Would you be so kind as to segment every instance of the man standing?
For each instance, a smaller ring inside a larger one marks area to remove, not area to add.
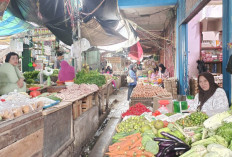
[[[53,66],[53,69],[60,69],[60,64],[64,57],[62,52],[57,52],[57,56],[56,54],[57,57],[55,62]]]

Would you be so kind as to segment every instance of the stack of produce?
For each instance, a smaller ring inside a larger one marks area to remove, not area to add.
[[[97,85],[93,84],[88,85],[86,84],[79,84],[81,85],[73,84],[75,85],[67,86],[67,89],[63,89],[58,93],[55,95],[59,98],[63,100],[67,100],[76,99],[84,95],[87,95],[92,93],[98,90],[99,89]]]
[[[106,79],[104,75],[102,75],[97,71],[89,71],[83,70],[79,72],[76,75],[76,77],[74,82],[77,84],[94,84],[100,87],[105,84],[106,84]]]
[[[156,157],[176,157],[183,154],[187,151],[190,150],[190,146],[189,146],[183,141],[175,136],[172,135],[166,132],[162,131],[161,134],[166,138],[154,138],[154,140],[159,142],[159,151],[157,155],[156,153]]]
[[[34,84],[36,79],[38,78],[38,75],[40,71],[33,71],[29,72],[24,72],[24,74],[23,75],[27,84]]]
[[[153,157],[154,155],[154,154],[145,150],[149,150],[154,151],[154,149],[153,145],[149,144],[146,149],[141,149],[142,145],[142,141],[144,140],[143,136],[139,133],[136,133],[122,138],[116,143],[112,144],[114,145],[109,146],[109,153],[105,153],[111,157],[112,156],[129,156],[133,157],[134,156],[138,156]],[[155,142],[151,140],[151,142]]]
[[[137,104],[130,107],[127,111],[122,114],[122,118],[124,118],[126,116],[134,115],[138,115],[139,116],[145,112],[152,112],[148,109],[147,108],[147,107],[140,103],[137,103]]]
[[[151,98],[158,95],[161,96],[166,96],[167,94],[167,96],[171,95],[171,94],[161,87],[146,85],[138,84],[133,90],[133,92],[131,97],[134,98]]]
[[[209,118],[208,117],[205,113],[199,112],[195,112],[191,114],[192,115],[187,116],[184,118],[179,119],[177,122],[177,124],[178,124],[184,127],[198,126],[202,125],[205,120]]]

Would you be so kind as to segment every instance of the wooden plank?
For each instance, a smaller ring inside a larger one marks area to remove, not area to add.
[[[89,95],[90,95],[98,91],[98,90],[93,91],[92,93],[88,93],[84,95],[82,95],[74,99],[66,100],[64,101],[67,102],[76,102],[74,101],[80,100],[88,96]],[[100,86],[99,90],[100,88],[101,88]]]
[[[17,126],[14,128],[4,132],[0,134],[0,149],[4,148],[9,145],[10,145],[15,142],[18,141],[23,138],[31,134],[44,127],[43,124],[43,118],[42,116],[38,118],[27,122],[24,124]]]
[[[57,152],[56,152],[50,157],[55,157],[60,156],[60,154],[64,151],[65,151],[66,148],[70,146],[73,147],[73,144],[74,138],[71,138],[71,139],[67,141],[64,145],[59,148]],[[72,154],[72,153],[71,152],[71,154]]]
[[[35,155],[33,154],[37,154],[37,152],[40,152],[43,148],[43,139],[44,131],[42,128],[34,133],[16,142],[11,145],[0,150],[0,156],[3,157],[30,157]]]
[[[106,111],[108,109],[109,105],[109,92],[111,85],[112,84],[108,84],[106,92]]]
[[[73,129],[72,127],[73,123],[72,112],[72,106],[70,105],[64,108],[60,109],[55,112],[52,113],[45,116],[44,117],[44,147],[43,156],[46,157],[50,157],[56,152],[68,141],[72,138]]]
[[[21,125],[27,122],[42,116],[42,112],[33,112],[26,114],[19,117],[15,119],[7,121],[4,121],[0,123],[0,133],[2,133],[8,130],[13,129],[17,126]]]
[[[95,104],[93,105],[99,106],[99,97],[98,96],[99,92],[96,92],[94,95],[94,100]]]
[[[80,116],[82,112],[82,106],[81,108],[82,104],[82,101],[80,100],[75,102],[74,101],[72,110],[73,112],[73,117],[74,121],[78,116]]]
[[[44,110],[42,113],[43,115],[47,115],[57,111],[68,106],[71,106],[73,104],[71,102],[63,101],[59,103],[59,104]]]

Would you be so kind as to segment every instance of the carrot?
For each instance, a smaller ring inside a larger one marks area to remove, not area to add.
[[[141,134],[140,133],[136,133],[131,135],[130,135],[120,139],[121,140],[125,140],[137,137],[141,137]]]
[[[132,149],[137,146],[138,146],[138,147],[142,145],[141,141],[142,143],[142,138],[138,139],[131,147],[130,145],[130,149]]]

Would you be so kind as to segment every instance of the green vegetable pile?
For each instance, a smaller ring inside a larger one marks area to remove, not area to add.
[[[142,116],[135,116],[137,117],[133,117],[129,118],[126,120],[122,122],[118,125],[118,128],[121,133],[121,131],[124,132],[130,132],[136,130],[141,130],[139,131],[143,132],[151,128],[152,124],[153,123],[151,123]]]
[[[39,72],[40,71],[32,71],[30,72],[24,72],[23,75],[27,84],[33,84],[34,82],[34,80],[36,80],[38,76]]]
[[[89,71],[89,72],[85,70],[81,70],[83,71],[78,72],[76,75],[75,81],[73,81],[77,84],[83,84],[81,83],[88,84],[95,84],[100,87],[105,84],[106,84],[106,80],[105,76],[100,74],[97,70],[95,71]]]
[[[203,123],[207,118],[208,120],[208,116],[204,113],[200,112],[195,112],[190,115],[177,121],[176,123],[184,127],[198,126],[203,124]]]
[[[224,124],[220,127],[217,129],[216,134],[222,136],[224,139],[225,137],[225,140],[229,143],[232,139],[232,123],[226,123]]]

